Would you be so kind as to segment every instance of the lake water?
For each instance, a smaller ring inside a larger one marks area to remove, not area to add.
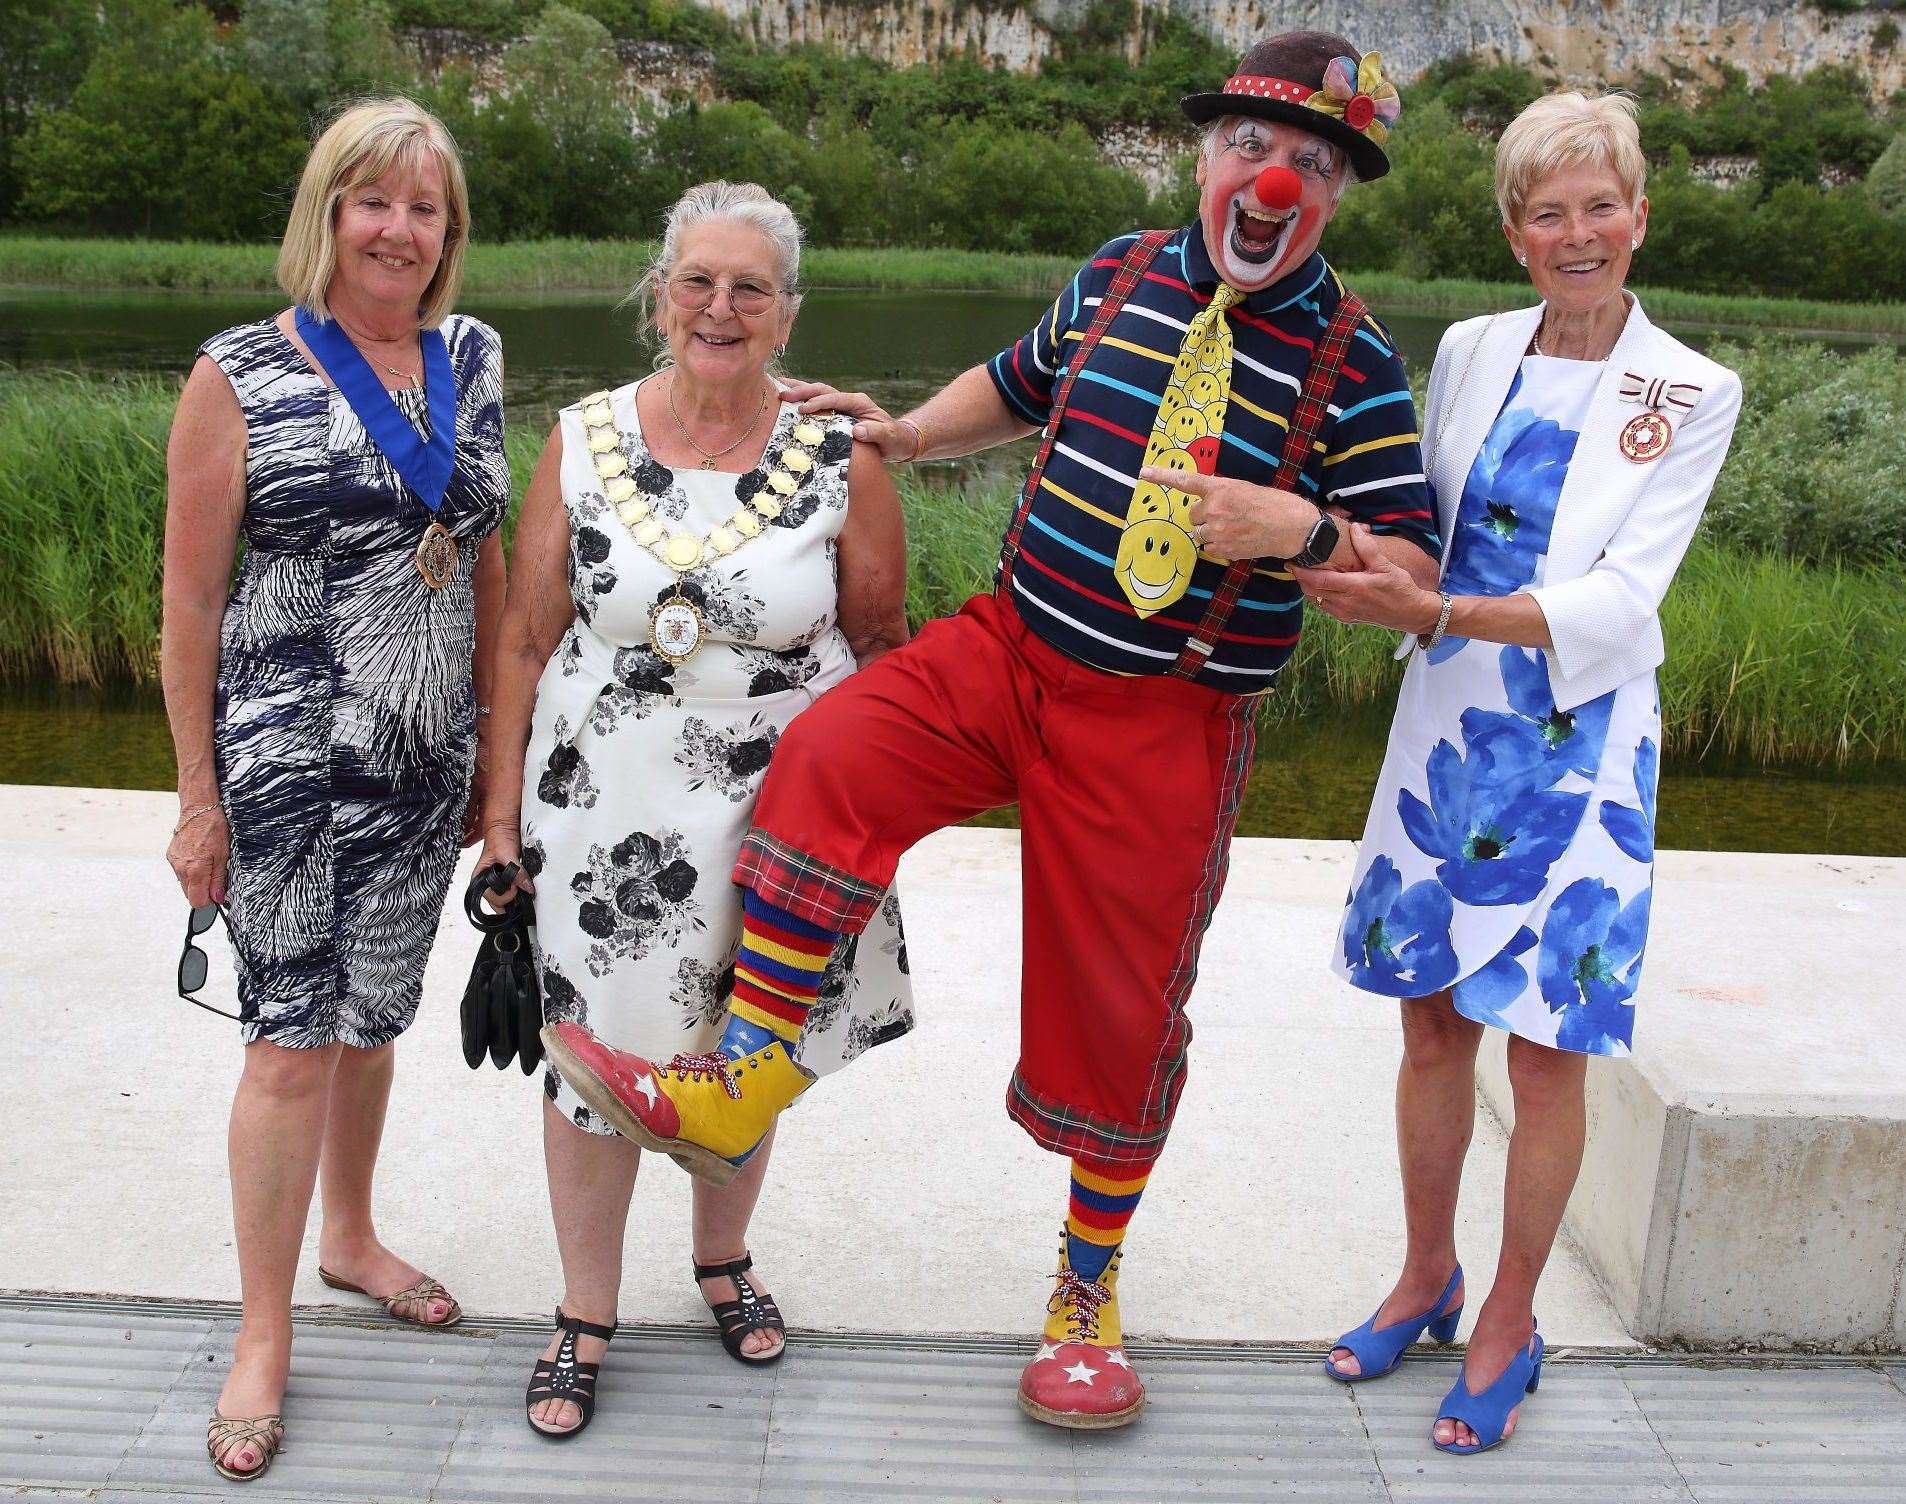
[[[1042,298],[1003,293],[816,291],[808,295],[786,362],[789,369],[908,406],[1023,332],[1045,307]],[[1826,775],[1670,764],[1664,772],[1659,819],[1662,846],[1906,856],[1906,806],[1900,769]],[[283,301],[269,294],[228,295],[0,291],[0,364],[182,374],[200,340],[229,325],[265,316]],[[0,693],[0,782],[151,788],[172,787],[172,754],[161,708],[152,694],[54,692],[17,687]],[[466,309],[499,329],[507,352],[509,421],[545,429],[556,410],[588,390],[625,381],[649,365],[634,336],[633,315],[615,311],[613,294],[566,294],[470,301]],[[1384,721],[1374,718],[1353,724],[1314,724],[1265,732],[1240,826],[1245,834],[1346,839],[1359,834],[1382,753]],[[1429,362],[1448,319],[1390,311],[1385,318],[1413,367]],[[1705,345],[1718,331],[1689,328],[1683,336]],[[1009,448],[995,462],[1011,467],[1024,461]]]
[[[873,393],[891,405],[913,405],[964,369],[1022,335],[1047,305],[1043,297],[999,293],[850,291],[822,289],[807,294],[784,364],[795,374]],[[0,290],[0,365],[183,373],[200,341],[225,327],[265,316],[284,305],[280,296]],[[633,310],[619,311],[612,293],[568,293],[470,300],[464,309],[499,329],[507,355],[507,401],[511,419],[545,430],[557,410],[593,389],[625,382],[649,367],[650,354],[638,344]],[[1379,309],[1413,371],[1427,367],[1450,318]],[[1700,347],[1726,332],[1707,326],[1675,328],[1678,334]],[[1837,348],[1860,349],[1862,341],[1843,335],[1832,341]]]

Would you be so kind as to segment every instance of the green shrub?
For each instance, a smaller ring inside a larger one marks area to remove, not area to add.
[[[1897,134],[1874,164],[1865,181],[1865,189],[1871,204],[1896,228],[1906,221],[1906,130]]]
[[[1762,339],[1751,345],[1717,347],[1713,356],[1741,373],[1746,398],[1730,455],[1719,478],[1704,521],[1704,533],[1729,545],[1816,562],[1838,560],[1851,565],[1906,562],[1906,507],[1899,494],[1902,433],[1906,433],[1906,359],[1888,345],[1849,358],[1834,355],[1817,346]]]

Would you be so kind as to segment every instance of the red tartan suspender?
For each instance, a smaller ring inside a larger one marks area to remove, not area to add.
[[[999,590],[1006,593],[1023,530],[1054,445],[1056,434],[1075,382],[1086,361],[1155,258],[1175,232],[1167,229],[1144,232],[1128,249],[1110,283],[1054,397],[1037,456],[1029,472],[1018,509],[1004,539],[999,564]]]
[[[1329,399],[1355,329],[1368,310],[1362,300],[1346,289],[1322,338],[1317,343],[1302,393],[1293,411],[1281,462],[1273,483],[1278,489],[1292,489],[1308,458],[1328,408]],[[1253,560],[1232,561],[1192,636],[1188,638],[1168,676],[1191,679],[1204,669],[1257,563]]]

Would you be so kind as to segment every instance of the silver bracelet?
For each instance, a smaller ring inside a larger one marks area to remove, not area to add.
[[[188,825],[208,814],[220,810],[221,804],[214,802],[193,807],[182,814],[174,829],[175,836]]]
[[[902,417],[894,420],[896,426],[904,425],[912,429],[916,438],[916,444],[912,453],[901,463],[910,464],[914,463],[924,451],[925,444],[923,430],[917,422],[909,418]]]
[[[1418,646],[1426,650],[1433,649],[1444,637],[1453,608],[1453,597],[1448,591],[1439,591],[1441,605],[1437,621],[1432,632],[1428,635],[1418,634],[1417,639]]]

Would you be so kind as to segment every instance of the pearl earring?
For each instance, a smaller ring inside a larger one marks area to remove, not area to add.
[[[1631,239],[1631,250],[1638,250],[1640,244],[1639,237]]]
[[[1528,263],[1526,255],[1518,255],[1517,260],[1519,265],[1526,267]]]

